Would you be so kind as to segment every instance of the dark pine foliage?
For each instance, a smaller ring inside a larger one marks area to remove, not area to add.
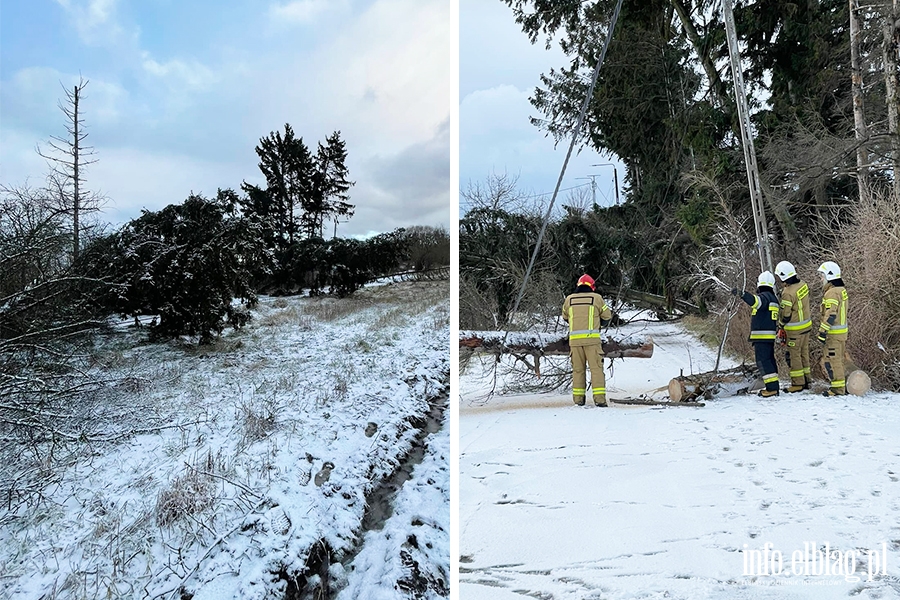
[[[207,342],[227,325],[237,328],[245,324],[249,318],[248,308],[256,302],[256,293],[252,285],[252,272],[266,264],[266,250],[256,227],[236,211],[236,196],[230,190],[220,191],[213,201],[194,194],[179,205],[170,205],[157,212],[146,211],[115,234],[99,240],[87,250],[84,268],[87,272],[105,273],[121,284],[106,299],[110,310],[125,315],[156,314],[160,318],[152,331],[156,335],[165,337],[183,335],[199,336],[201,342]]]

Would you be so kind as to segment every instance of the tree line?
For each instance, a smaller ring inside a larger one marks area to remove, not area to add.
[[[422,226],[400,229],[363,240],[336,238],[337,224],[351,217],[355,207],[350,202],[346,144],[336,131],[312,152],[288,125],[262,138],[256,148],[265,187],[244,183],[239,191],[221,188],[213,198],[193,193],[184,201],[156,211],[143,210],[141,215],[115,230],[82,216],[81,240],[73,247],[72,209],[77,182],[83,182],[83,172],[65,178],[65,169],[78,161],[62,159],[43,188],[4,186],[0,198],[0,352],[8,360],[34,345],[63,343],[101,324],[108,315],[155,315],[151,335],[165,337],[192,335],[207,343],[227,326],[244,326],[259,293],[289,294],[302,292],[348,296],[371,280],[403,271],[424,274],[449,264],[449,235],[445,230]],[[65,151],[84,154],[85,148],[76,143],[64,147]],[[2,366],[6,374],[15,372],[12,363]]]

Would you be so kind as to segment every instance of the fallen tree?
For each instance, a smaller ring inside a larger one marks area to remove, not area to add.
[[[499,355],[510,354],[523,361],[540,377],[540,357],[551,355],[568,355],[570,351],[567,333],[548,333],[485,331],[472,331],[462,330],[459,334],[459,347],[462,359],[477,353]],[[651,358],[653,353],[653,342],[651,337],[643,335],[619,337],[604,336],[600,341],[606,358]],[[526,361],[527,355],[534,358],[533,364]]]

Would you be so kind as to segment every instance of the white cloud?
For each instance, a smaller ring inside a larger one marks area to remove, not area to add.
[[[312,64],[319,66],[310,78],[314,82],[316,111],[329,114],[332,120],[340,119],[340,128],[352,129],[370,142],[366,152],[385,152],[398,151],[412,143],[429,139],[441,122],[448,118],[451,83],[450,33],[449,28],[451,3],[444,0],[431,1],[413,0],[380,0],[346,27],[334,40],[317,51]]]
[[[321,15],[331,10],[335,10],[346,3],[334,0],[297,0],[284,4],[274,4],[269,7],[268,15],[273,22],[280,23],[301,23],[306,24],[314,21]]]
[[[149,52],[142,52],[142,68],[150,75],[163,79],[169,80],[173,86],[180,87],[185,86],[197,90],[207,90],[219,81],[218,75],[208,67],[194,60],[188,62],[178,59],[174,59],[167,62],[161,63],[150,57]]]
[[[281,3],[279,8],[293,12],[294,19],[313,17],[317,20],[298,43],[297,30],[265,28],[274,10],[258,13],[246,38],[222,37],[204,41],[203,50],[185,43],[141,48],[139,36],[117,40],[114,69],[123,79],[104,79],[90,74],[88,127],[100,161],[88,171],[88,185],[111,198],[105,217],[118,223],[138,216],[140,206],[153,210],[185,199],[191,190],[213,196],[218,187],[238,188],[242,180],[262,184],[254,148],[260,138],[289,122],[311,148],[337,129],[347,143],[350,177],[358,183],[351,191],[351,202],[357,206],[357,215],[338,230],[345,235],[415,224],[446,224],[449,219],[449,149],[441,124],[449,121],[451,94],[450,22],[452,3],[448,0],[371,0],[351,12],[347,0],[326,5]],[[4,79],[0,91],[4,112],[3,182],[16,183],[34,171],[34,160],[25,160],[37,142],[58,131],[63,122],[55,103],[62,93],[57,70],[24,70],[16,87]],[[125,20],[123,6],[117,15],[115,2],[98,3],[93,18],[88,0],[56,0],[68,13],[81,15],[85,24]],[[23,140],[32,139],[25,151],[6,149],[8,123],[16,126]],[[290,22],[287,11],[281,21]]]
[[[122,39],[126,33],[122,25],[116,21],[116,9],[119,0],[55,0],[71,16],[76,29],[83,42],[89,45],[113,45]]]

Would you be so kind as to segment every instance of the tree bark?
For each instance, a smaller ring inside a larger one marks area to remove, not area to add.
[[[79,257],[80,242],[79,229],[79,211],[80,207],[79,184],[80,179],[79,166],[79,153],[80,149],[79,136],[79,112],[80,88],[75,85],[73,102],[74,112],[74,119],[73,117],[74,131],[73,158],[74,164],[73,170],[74,174],[73,217],[73,262],[77,262]]]
[[[861,66],[860,45],[860,25],[857,13],[859,9],[858,0],[849,0],[849,5],[851,61],[851,77],[855,135],[859,144],[857,150],[857,176],[860,199],[867,197],[868,181],[867,175],[869,158],[868,149],[866,143],[868,137],[865,116],[863,97],[863,79]]]
[[[492,354],[549,355],[569,355],[568,333],[554,334],[543,334],[523,332],[511,332],[503,344],[504,331],[466,331],[459,331],[459,347],[461,351]],[[606,358],[651,358],[653,353],[653,340],[648,336],[631,336],[616,338],[607,336],[603,338],[601,343]]]
[[[898,113],[900,113],[900,81],[898,81],[898,50],[900,50],[900,2],[894,0],[892,9],[887,7],[883,24],[883,48],[889,132],[891,136],[893,175],[893,192],[895,201],[900,201],[900,124],[898,124]]]
[[[687,10],[682,0],[672,0],[672,4],[689,40],[700,60],[702,66],[708,78],[711,91],[717,100],[718,105],[723,108],[728,107],[728,96],[727,91],[708,53],[703,51],[701,47],[701,40],[696,28],[691,20]]]

